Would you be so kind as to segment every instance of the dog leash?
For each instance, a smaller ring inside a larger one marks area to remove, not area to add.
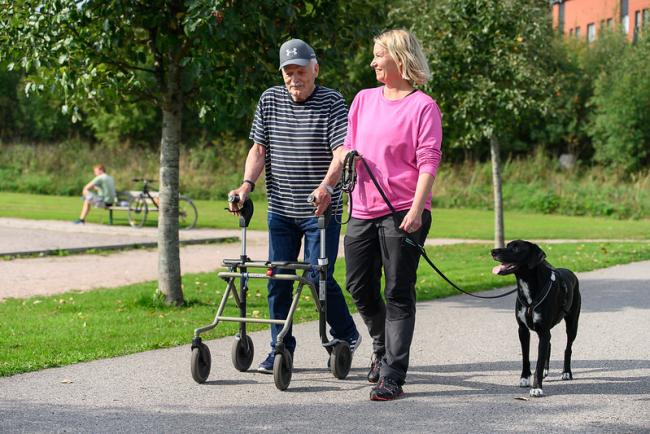
[[[399,229],[400,222],[397,216],[397,212],[385,194],[365,159],[356,151],[353,150],[346,155],[344,163],[344,169],[342,181],[344,187],[344,191],[348,193],[349,199],[349,213],[348,222],[352,213],[352,195],[350,194],[353,190],[356,183],[356,172],[354,162],[355,158],[360,159],[377,190],[390,210],[396,226]],[[417,248],[426,261],[436,272],[436,273],[455,289],[469,296],[482,299],[493,299],[505,297],[517,291],[517,288],[502,294],[494,296],[482,296],[474,294],[462,289],[447,277],[433,262],[428,256],[424,247],[414,240],[409,232],[403,231],[406,236],[406,242]]]

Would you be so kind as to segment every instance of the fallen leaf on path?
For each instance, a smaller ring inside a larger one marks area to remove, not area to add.
[[[74,383],[74,381],[69,379],[65,379],[60,382],[63,384],[70,384]]]

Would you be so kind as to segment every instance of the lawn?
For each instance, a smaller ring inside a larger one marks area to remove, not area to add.
[[[506,212],[505,217],[506,239],[513,239],[646,239],[650,231],[650,219],[638,220],[620,220],[596,217],[582,217]],[[0,192],[0,217],[11,217],[31,219],[73,220],[77,219],[82,201],[77,197],[36,195]],[[493,238],[493,212],[488,210],[462,209],[434,209],[432,213],[433,222],[429,237],[444,238],[468,238],[489,240]],[[196,200],[199,217],[198,228],[237,228],[238,220],[224,210],[226,203],[204,200]],[[250,225],[251,229],[266,230],[266,200],[258,195],[255,199],[256,212]],[[88,222],[108,224],[108,212],[96,209],[91,212]],[[126,212],[115,212],[115,224],[128,225]],[[152,218],[151,225],[155,224],[156,219]]]
[[[162,306],[153,295],[157,282],[150,282],[117,288],[65,293],[54,296],[40,296],[27,299],[8,299],[0,302],[0,376],[4,376],[85,361],[186,344],[188,351],[188,376],[189,372],[189,347],[194,329],[212,321],[225,284],[212,273],[184,275],[183,286],[187,305],[181,309]],[[458,285],[470,291],[478,291],[514,284],[513,278],[494,276],[489,272],[494,264],[485,245],[473,244],[431,247],[427,249],[432,260]],[[624,243],[542,244],[551,263],[578,271],[584,271],[618,264],[650,259],[650,243]],[[422,261],[419,271],[417,287],[418,300],[423,301],[456,294],[455,290],[449,287]],[[248,299],[249,315],[267,317],[265,281],[252,281]],[[316,319],[316,313],[310,295],[306,290],[293,320],[299,322]],[[228,336],[235,333],[237,325],[233,323],[222,323],[205,337],[212,338]],[[344,265],[341,259],[337,267],[336,276],[339,282],[344,282]],[[232,303],[225,315],[238,315]],[[250,324],[249,329],[258,330],[267,326]],[[587,298],[589,289],[583,287],[583,297]]]

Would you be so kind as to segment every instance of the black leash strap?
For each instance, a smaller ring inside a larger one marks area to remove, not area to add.
[[[358,151],[351,151],[346,154],[343,165],[343,172],[341,181],[342,191],[348,194],[348,217],[345,222],[341,220],[339,223],[343,225],[348,223],[351,217],[353,207],[352,198],[352,193],[356,185],[355,157],[359,156]],[[341,194],[339,198],[342,208],[343,204],[343,197]]]
[[[442,273],[428,256],[424,247],[414,240],[412,236],[408,232],[404,231],[408,243],[419,249],[420,252],[429,265],[436,271],[436,273],[455,289],[463,293],[472,297],[484,299],[492,299],[501,298],[511,294],[517,291],[517,288],[502,294],[494,296],[480,296],[466,291],[459,287]],[[359,155],[356,151],[351,151],[346,157],[346,163],[350,154],[354,154],[352,157],[352,170],[354,170],[354,157],[359,157],[363,164],[371,180],[384,201],[389,208],[397,229],[401,223],[397,216],[397,212],[394,208],[382,189],[365,159]],[[356,183],[356,173],[353,179]],[[351,201],[350,203],[350,216],[351,214]]]

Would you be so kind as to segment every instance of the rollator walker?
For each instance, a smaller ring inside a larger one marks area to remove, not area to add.
[[[325,232],[331,213],[329,207],[325,215],[318,216],[318,225],[320,232],[320,253],[317,266],[304,262],[288,262],[252,261],[246,254],[246,234],[254,209],[252,201],[247,199],[240,210],[239,223],[241,230],[241,254],[239,259],[223,259],[223,265],[228,271],[218,273],[219,277],[226,281],[227,286],[212,324],[195,329],[192,342],[191,371],[193,379],[198,383],[204,383],[208,378],[211,367],[211,356],[208,346],[202,342],[201,335],[213,329],[221,322],[238,322],[240,325],[231,349],[231,358],[234,367],[242,373],[250,368],[254,355],[254,348],[252,340],[246,330],[246,323],[278,324],[284,326],[276,338],[273,371],[274,384],[280,390],[286,390],[291,382],[293,364],[292,355],[285,346],[283,340],[291,325],[304,286],[309,286],[319,315],[319,332],[322,344],[329,355],[329,367],[335,378],[342,379],[346,378],[351,367],[352,355],[348,342],[335,339],[330,341],[326,334],[327,300],[326,284],[328,264]],[[298,285],[295,290],[287,319],[261,319],[247,317],[246,306],[249,279],[271,279],[297,281]],[[241,312],[239,317],[221,316],[230,295]],[[319,276],[317,291],[315,284],[307,276],[316,271]],[[296,274],[282,274],[278,270],[295,270]],[[229,202],[239,202],[239,196],[229,196]],[[266,272],[250,272],[249,269],[264,269]],[[239,279],[239,291],[236,283]]]

